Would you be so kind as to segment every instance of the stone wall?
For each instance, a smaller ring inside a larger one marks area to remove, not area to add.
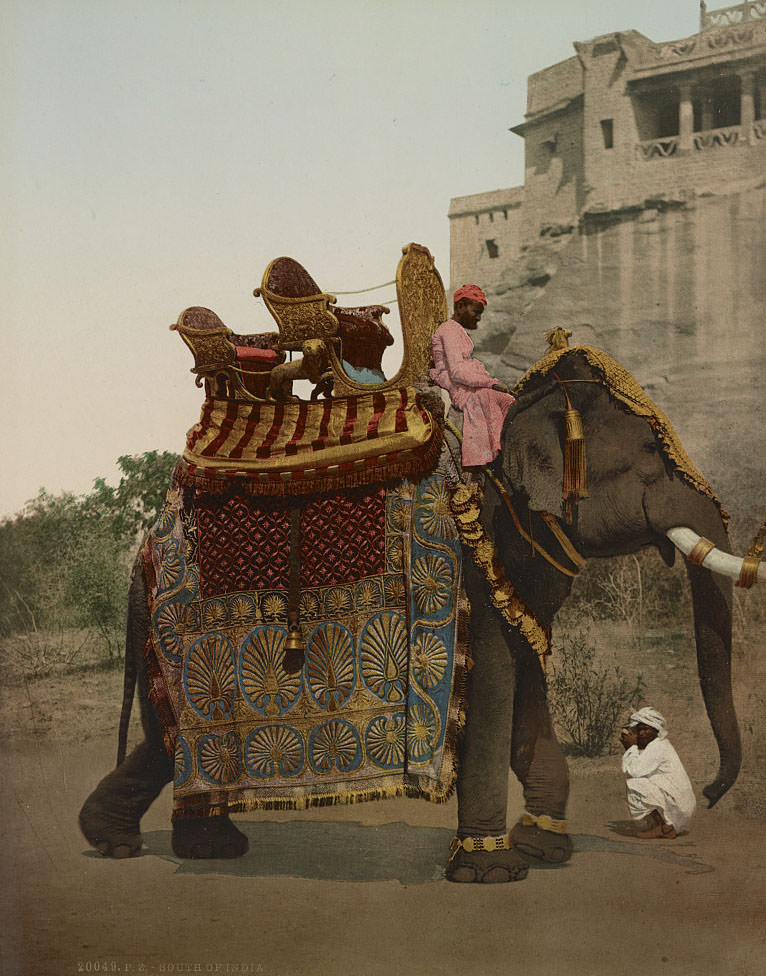
[[[492,287],[500,283],[507,273],[508,267],[519,257],[522,238],[521,216],[525,189],[518,187],[457,198],[451,202],[449,213],[450,225],[450,284],[453,289],[466,281],[483,281],[485,287]]]
[[[632,163],[637,152],[638,135],[630,96],[626,93],[626,78],[630,70],[617,35],[610,35],[587,44],[577,45],[584,67],[584,85],[585,89],[582,144],[584,159],[584,176],[588,189],[588,204],[596,202],[600,205],[613,206],[624,198],[632,177]],[[611,148],[605,145],[602,121],[611,123],[613,142]]]
[[[583,75],[582,66],[578,57],[574,56],[566,60],[545,68],[529,76],[527,92],[527,116],[532,116],[557,104],[572,99],[583,93]]]
[[[585,201],[585,176],[583,150],[583,100],[576,100],[564,109],[525,126],[525,194],[522,222],[524,243],[528,244],[538,237],[542,227],[557,224],[573,224]]]

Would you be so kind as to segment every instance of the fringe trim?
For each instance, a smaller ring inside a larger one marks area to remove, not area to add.
[[[408,459],[381,465],[374,465],[349,471],[323,475],[315,478],[294,478],[286,473],[284,481],[260,481],[258,477],[245,474],[227,475],[219,472],[210,477],[203,472],[191,471],[188,462],[181,458],[174,471],[172,483],[175,488],[191,487],[213,494],[224,494],[233,490],[243,490],[249,494],[260,496],[282,497],[330,492],[346,488],[363,487],[378,483],[386,484],[404,479],[419,480],[431,473],[437,462],[442,446],[443,432],[439,425],[434,424],[433,434],[425,447],[418,449],[417,455]]]
[[[259,797],[254,795],[227,798],[219,801],[205,802],[199,794],[190,802],[181,797],[174,800],[173,819],[180,816],[199,817],[220,816],[229,813],[242,813],[259,810],[274,810],[278,811],[299,810],[354,804],[392,798],[416,798],[439,804],[447,803],[454,791],[455,777],[451,784],[442,784],[444,792],[428,791],[417,785],[408,784],[355,791],[288,797]]]
[[[507,623],[519,631],[538,657],[541,667],[545,672],[545,659],[550,653],[550,634],[537,620],[508,579],[494,545],[486,536],[480,520],[480,488],[476,483],[460,485],[450,496],[450,505],[461,540],[472,552],[475,563],[485,577],[489,586],[491,601]]]
[[[155,710],[163,731],[163,741],[166,752],[171,761],[175,761],[175,745],[178,732],[178,718],[168,697],[165,682],[160,668],[154,643],[153,628],[150,627],[144,649],[144,659],[147,675],[147,696]],[[144,544],[141,554],[145,577],[147,602],[149,606],[149,620],[153,619],[154,603],[150,594],[157,586],[155,571],[151,555],[152,542],[151,537]]]

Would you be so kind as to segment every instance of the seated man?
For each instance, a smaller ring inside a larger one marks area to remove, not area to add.
[[[381,319],[382,314],[389,311],[385,306],[364,306],[356,308],[343,308],[336,306],[329,306],[339,322],[339,333],[342,343],[342,365],[345,372],[351,379],[364,384],[376,384],[385,382],[385,376],[382,369],[382,357],[386,348],[394,343],[394,339]]]
[[[429,375],[434,382],[448,392],[453,406],[464,413],[462,452],[463,467],[475,467],[491,463],[499,453],[501,433],[507,410],[514,401],[506,385],[492,378],[482,363],[472,357],[473,344],[466,331],[477,328],[487,302],[486,294],[477,286],[469,284],[459,287],[453,295],[454,308],[452,318],[443,323],[435,330],[432,340],[434,366]]]
[[[647,839],[662,838],[673,839],[686,827],[691,819],[696,803],[691,783],[678,755],[668,740],[665,721],[662,715],[653,708],[645,707],[632,714],[627,728],[623,728],[620,738],[625,750],[622,761],[623,771],[627,778],[627,801],[632,818],[639,821],[646,818],[649,822],[647,829],[638,832],[639,837]]]

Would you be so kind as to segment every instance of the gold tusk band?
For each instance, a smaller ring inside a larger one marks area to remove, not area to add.
[[[761,559],[758,555],[746,555],[743,559],[739,577],[735,584],[736,586],[749,589],[756,583]]]
[[[687,556],[687,560],[691,563],[698,566],[702,566],[704,560],[711,551],[715,548],[715,543],[701,536],[699,540]]]

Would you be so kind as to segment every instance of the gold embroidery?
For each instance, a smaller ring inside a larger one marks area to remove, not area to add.
[[[541,668],[545,669],[545,658],[549,652],[549,641],[545,631],[525,604],[517,594],[513,586],[507,578],[494,545],[485,535],[480,519],[480,490],[477,484],[462,484],[452,493],[451,506],[461,541],[472,549],[475,562],[484,575],[489,585],[491,601],[509,624],[518,629],[539,657]]]

